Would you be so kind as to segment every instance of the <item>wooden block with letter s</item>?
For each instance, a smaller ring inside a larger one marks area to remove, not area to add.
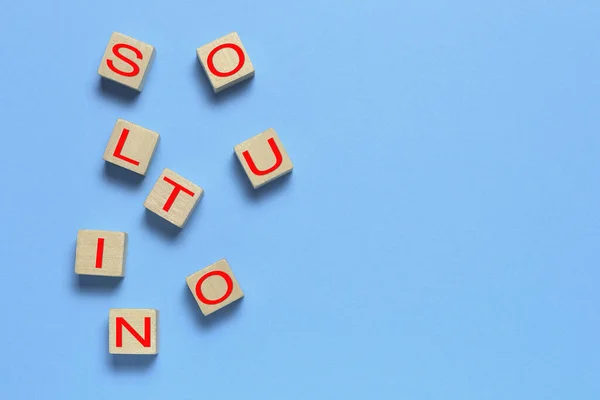
[[[243,297],[243,293],[227,261],[223,259],[187,277],[186,281],[200,309],[205,316],[210,314],[226,306]]]
[[[125,275],[125,264],[127,240],[127,233],[123,232],[96,230],[78,230],[76,249],[75,272],[80,275],[91,275],[121,277]]]
[[[159,139],[159,134],[150,130],[122,119],[118,119],[114,127],[103,156],[104,160],[132,171],[141,175],[145,175]]]
[[[153,46],[117,32],[114,32],[111,36],[98,69],[98,74],[107,79],[120,83],[137,91],[141,92],[155,55],[155,49]]]
[[[109,309],[109,354],[147,354],[151,355],[158,354],[158,322],[159,312],[155,309],[131,309],[122,308],[120,309]]]
[[[234,150],[248,177],[251,183],[255,189],[292,171],[293,165],[275,130],[271,128],[253,137],[234,147]]]
[[[197,49],[197,56],[209,79],[215,93],[219,92],[244,80],[251,78],[254,74],[255,70],[245,49],[237,33],[233,32]]]

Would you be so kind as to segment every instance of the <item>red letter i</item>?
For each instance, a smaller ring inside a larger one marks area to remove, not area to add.
[[[98,268],[102,268],[103,253],[104,247],[104,238],[98,238],[97,244],[96,263],[95,267]]]

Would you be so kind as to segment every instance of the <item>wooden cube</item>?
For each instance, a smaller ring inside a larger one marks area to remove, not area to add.
[[[234,147],[234,150],[248,177],[251,183],[255,189],[271,181],[292,171],[293,165],[277,134],[274,129],[271,128]]]
[[[254,68],[246,51],[237,33],[233,32],[220,38],[197,49],[197,56],[205,71],[216,93],[251,77],[254,75]]]
[[[122,119],[118,119],[114,127],[103,156],[104,160],[132,171],[141,175],[145,175],[159,139],[159,134],[155,132],[134,124]]]
[[[203,314],[206,316],[226,306],[243,297],[243,293],[227,261],[223,259],[187,277],[186,282]]]
[[[119,83],[141,92],[143,88],[144,82],[154,58],[155,50],[153,46],[117,32],[114,32],[111,36],[98,70],[98,74],[105,78]]]
[[[123,232],[118,232],[98,230],[78,230],[76,249],[75,272],[82,275],[92,275],[121,277],[125,275],[125,263],[127,239],[127,233]]]
[[[165,168],[145,201],[144,206],[149,210],[160,216],[178,227],[182,228],[203,195],[203,189],[172,171]]]
[[[158,354],[158,322],[159,312],[155,309],[109,309],[109,354],[147,354],[151,355]]]

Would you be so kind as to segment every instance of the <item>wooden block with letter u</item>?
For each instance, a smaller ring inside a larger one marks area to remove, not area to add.
[[[292,171],[293,165],[275,130],[271,128],[234,147],[234,150],[248,177],[251,183],[255,189],[267,183]]]
[[[127,240],[127,233],[123,232],[106,231],[98,230],[78,230],[76,249],[75,272],[81,275],[93,275],[121,277],[125,275],[125,263]]]
[[[119,83],[141,92],[147,75],[150,69],[155,54],[155,50],[153,46],[117,32],[114,32],[111,36],[97,72],[103,77]]]
[[[203,314],[208,315],[226,306],[243,297],[243,293],[227,261],[223,259],[187,277],[186,281]]]
[[[139,174],[145,175],[159,139],[159,134],[155,132],[122,119],[118,119],[114,127],[105,151],[103,158],[106,161],[130,170]]]
[[[109,309],[109,354],[158,354],[158,320],[159,314],[157,309]]]
[[[215,93],[225,89],[253,76],[255,71],[248,55],[237,33],[233,32],[203,46],[197,49],[197,56],[209,79]]]

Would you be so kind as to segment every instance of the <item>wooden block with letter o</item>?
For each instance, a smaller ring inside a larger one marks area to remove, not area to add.
[[[145,201],[144,206],[149,210],[160,216],[175,225],[181,228],[185,225],[189,217],[203,195],[203,189],[195,184],[172,171],[165,168]]]
[[[248,177],[251,183],[255,189],[267,183],[292,171],[293,165],[277,134],[274,129],[271,128],[253,137],[234,147],[234,150]]]
[[[153,46],[117,32],[114,32],[111,36],[100,65],[98,69],[98,74],[105,78],[119,83],[141,92],[147,75],[150,69],[155,54],[155,50]]]
[[[121,277],[125,275],[125,263],[127,239],[127,233],[123,232],[119,232],[98,230],[78,230],[76,249],[75,272],[81,275],[93,275]]]
[[[122,119],[118,119],[114,127],[104,154],[103,159],[109,162],[130,170],[139,174],[145,175],[159,139],[159,134],[155,132]]]
[[[159,312],[155,309],[109,309],[109,354],[158,354],[158,322]]]
[[[187,277],[186,282],[203,314],[208,315],[226,306],[243,297],[243,293],[227,261],[223,259]]]
[[[207,75],[215,92],[219,92],[242,81],[252,77],[255,71],[248,55],[237,33],[233,32],[220,38],[197,49],[197,56]]]

